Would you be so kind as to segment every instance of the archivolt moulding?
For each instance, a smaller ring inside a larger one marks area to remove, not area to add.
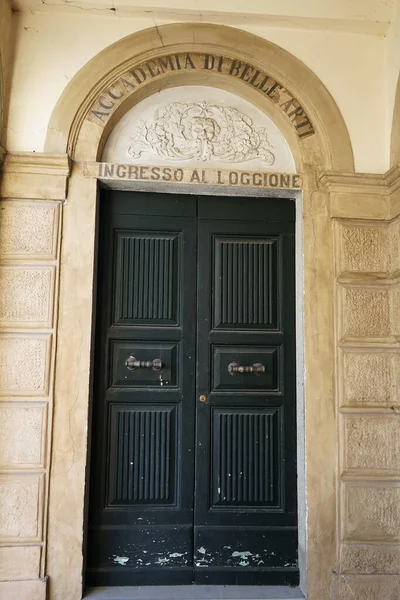
[[[230,91],[249,100],[272,118],[288,140],[299,169],[301,164],[314,165],[319,170],[354,172],[354,165],[350,139],[343,119],[332,97],[314,73],[300,61],[283,49],[264,39],[240,30],[224,26],[198,23],[167,25],[142,31],[122,39],[101,52],[78,72],[66,88],[54,110],[49,125],[45,149],[49,152],[67,153],[76,160],[98,160],[106,139],[116,122],[136,103],[160,90],[181,85],[209,85]],[[185,68],[167,69],[159,74],[154,70],[154,60],[175,55],[188,56]],[[299,129],[307,118],[316,134],[299,137]],[[144,82],[141,70],[144,64],[153,64],[154,77],[147,77]],[[190,61],[204,59],[204,69],[191,68]],[[266,73],[272,85],[263,82],[265,78],[257,79],[257,73]],[[93,109],[98,112],[106,112],[106,119],[94,118]],[[210,70],[205,60],[206,55],[215,59]],[[138,79],[127,79],[122,75],[134,72]],[[218,58],[225,57],[220,70]],[[112,105],[112,109],[103,108]]]

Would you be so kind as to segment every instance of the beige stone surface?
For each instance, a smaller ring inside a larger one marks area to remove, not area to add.
[[[0,266],[0,327],[28,328],[26,327],[41,328],[51,327],[54,301],[54,283],[55,271],[54,267],[18,266]]]
[[[10,581],[0,582],[0,600],[46,600],[47,583],[47,579],[34,579],[36,580]]]
[[[9,101],[9,80],[12,68],[12,24],[12,12],[10,3],[6,0],[0,0],[0,77],[1,81],[0,86],[0,146],[5,144],[5,134],[6,120],[8,115]]]
[[[345,350],[340,353],[339,368],[341,387],[340,403],[344,406],[356,406],[383,407],[396,406],[400,405],[400,355],[389,352],[375,351]]]
[[[39,474],[0,474],[0,542],[25,541],[40,541],[42,537],[43,489],[43,476]]]
[[[27,152],[25,153],[8,153],[4,160],[2,177],[0,181],[0,196],[4,198],[22,199],[55,200],[62,200],[66,198],[67,180],[70,168],[68,156],[64,154],[38,154]],[[29,187],[29,194],[25,193]]]
[[[391,333],[390,305],[389,290],[375,287],[343,287],[340,291],[343,297],[342,312],[342,328],[341,335],[344,337],[362,337],[366,338],[383,337],[389,337]]]
[[[41,554],[41,546],[0,546],[0,581],[6,581],[30,579],[35,579],[39,577],[39,566]]]
[[[389,229],[387,225],[375,226],[355,224],[341,224],[339,233],[340,239],[339,273],[350,271],[350,272],[373,273],[386,273],[390,271],[391,263],[391,259]]]
[[[47,574],[50,578],[53,600],[80,600],[83,562],[82,548],[83,540],[84,499],[86,480],[85,472],[88,446],[88,404],[93,296],[94,244],[97,187],[96,180],[84,178],[80,166],[76,165],[73,170],[69,185],[69,199],[63,210],[63,241],[61,258],[59,320],[56,365],[64,365],[56,370],[56,378],[50,488],[47,564]]]
[[[18,403],[0,403],[0,468],[44,467],[45,459],[45,448],[44,448],[46,428],[47,407],[46,405]]]
[[[345,539],[376,541],[380,540],[391,541],[400,540],[400,487],[383,483],[369,484],[365,483],[355,484],[345,483],[343,493],[344,510],[343,515],[343,534]]]
[[[399,166],[394,166],[385,173],[339,172],[324,172],[319,178],[319,182],[322,189],[326,189],[330,194],[330,213],[333,218],[348,221],[353,221],[353,225],[360,226],[369,226],[376,227],[380,224],[394,220],[398,217],[400,210],[399,181]],[[338,247],[341,239],[337,239]]]
[[[52,260],[56,257],[59,209],[58,203],[51,202],[3,201],[0,204],[0,258],[5,259],[29,259]]]
[[[340,575],[334,577],[334,592],[333,596],[334,600],[399,600],[400,579],[399,575]]]
[[[387,544],[372,543],[368,544],[354,543],[346,543],[342,545],[341,552],[340,570],[344,573],[399,573],[400,567],[400,544]]]
[[[345,471],[361,470],[369,473],[392,475],[400,475],[400,419],[397,415],[393,417],[365,416],[351,416],[343,415],[344,441],[344,452],[343,467]]]
[[[0,337],[0,395],[26,396],[33,395],[46,395],[48,391],[49,359],[51,339],[50,334],[34,334],[2,333]]]
[[[390,224],[390,253],[392,266],[392,270],[397,276],[400,269],[400,218],[397,216]],[[400,195],[398,190],[395,196]],[[396,210],[397,214],[400,212]]]
[[[392,287],[390,295],[390,305],[391,327],[391,332],[394,337],[399,340],[400,332],[400,321],[399,317],[400,313],[400,288],[398,284]]]
[[[332,216],[337,218],[350,219],[355,219],[360,218],[374,220],[389,220],[391,213],[391,204],[388,197],[380,194],[372,194],[364,195],[360,198],[355,197],[354,193],[344,192],[332,194],[332,206],[331,204]]]
[[[397,79],[396,93],[391,134],[391,166],[400,164],[400,75]]]

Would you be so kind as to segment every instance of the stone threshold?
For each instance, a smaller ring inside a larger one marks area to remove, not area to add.
[[[286,600],[304,600],[304,596],[300,589],[281,586],[209,586],[184,585],[180,586],[146,586],[104,587],[89,588],[82,598],[85,600]]]

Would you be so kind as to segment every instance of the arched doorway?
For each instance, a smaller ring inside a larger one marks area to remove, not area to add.
[[[212,85],[244,97],[271,117],[283,133],[296,160],[297,168],[303,179],[304,210],[302,224],[307,242],[304,248],[304,339],[307,379],[305,388],[307,476],[305,482],[308,511],[307,541],[306,567],[310,598],[325,597],[328,593],[334,563],[336,515],[335,419],[333,405],[333,299],[331,291],[333,275],[332,252],[332,226],[327,208],[329,201],[327,193],[318,189],[318,177],[322,170],[353,171],[351,148],[343,121],[332,99],[314,75],[298,61],[277,47],[253,36],[228,28],[194,24],[168,26],[138,34],[103,52],[74,79],[56,107],[49,130],[47,151],[69,151],[73,161],[68,198],[64,216],[63,248],[64,260],[61,275],[56,384],[56,396],[65,398],[63,405],[56,400],[50,502],[48,573],[52,582],[54,597],[62,597],[73,586],[78,598],[81,582],[85,476],[87,461],[87,428],[91,323],[93,312],[93,277],[95,256],[97,177],[85,177],[83,162],[96,162],[113,127],[131,107],[160,89],[180,85]],[[60,541],[59,528],[68,519],[70,571],[66,579],[64,553],[58,551]],[[68,482],[58,467],[65,459],[65,436],[73,436]],[[71,346],[80,348],[80,369],[77,374],[69,352]],[[186,69],[179,69],[175,58],[174,68],[169,68],[169,57],[179,56],[180,66],[185,55],[190,57]],[[321,462],[310,449],[325,446],[326,459]],[[312,135],[301,136],[302,128],[303,121],[312,124]],[[270,86],[264,87],[255,74],[270,77]],[[201,61],[208,68],[192,69],[190,62]],[[74,430],[65,431],[65,420],[73,418]],[[81,291],[80,304],[76,304],[74,292],[78,284]],[[228,71],[217,69],[222,56]],[[139,81],[125,76],[128,71],[137,75]],[[71,501],[75,505],[74,515],[68,516]],[[280,90],[289,94],[283,98],[274,93]],[[157,76],[148,78],[149,66]],[[146,79],[141,75],[147,63]],[[132,57],[132,42],[136,52]]]

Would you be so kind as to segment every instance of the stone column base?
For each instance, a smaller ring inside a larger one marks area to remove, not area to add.
[[[399,600],[400,596],[400,575],[396,574],[346,574],[342,575],[334,573],[332,585],[332,600]]]
[[[46,600],[47,582],[47,578],[42,579],[13,581],[6,581],[0,582],[0,600]]]

